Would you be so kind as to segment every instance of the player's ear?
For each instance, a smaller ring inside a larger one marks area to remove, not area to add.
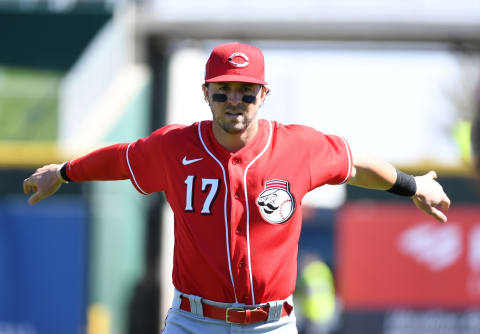
[[[209,105],[209,98],[208,85],[206,84],[202,84],[202,90],[204,95],[204,99]]]
[[[264,98],[269,94],[270,90],[269,88],[263,85],[261,86],[262,90],[262,98]]]
[[[269,94],[269,88],[263,85],[261,86],[260,101],[259,107],[261,107],[263,104],[267,95]]]

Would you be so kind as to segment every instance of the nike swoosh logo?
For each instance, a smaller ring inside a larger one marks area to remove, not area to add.
[[[184,165],[188,165],[199,161],[204,159],[202,158],[200,158],[188,160],[187,159],[185,155],[182,161],[183,166]]]

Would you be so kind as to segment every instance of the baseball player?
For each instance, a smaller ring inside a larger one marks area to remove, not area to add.
[[[216,46],[207,60],[203,93],[212,113],[212,120],[200,121],[191,125],[168,125],[135,142],[112,145],[60,165],[55,164],[42,167],[24,181],[24,193],[34,192],[28,200],[31,205],[51,195],[65,182],[130,179],[134,187],[142,194],[164,191],[174,214],[174,234],[175,242],[173,268],[174,299],[166,321],[165,333],[297,333],[292,298],[296,281],[298,243],[302,219],[301,202],[306,193],[325,184],[350,184],[410,196],[418,207],[441,222],[448,221],[443,211],[449,207],[450,201],[436,180],[435,172],[415,177],[402,173],[385,161],[367,157],[351,151],[345,139],[334,135],[327,135],[307,126],[283,124],[258,118],[258,112],[268,93],[264,75],[264,60],[262,52],[256,47],[240,43],[230,43]]]

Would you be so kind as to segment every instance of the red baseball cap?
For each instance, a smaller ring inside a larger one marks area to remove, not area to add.
[[[266,85],[264,77],[264,58],[261,50],[253,46],[237,42],[234,43],[220,44],[213,49],[206,64],[205,79],[205,83],[218,82],[242,82]]]

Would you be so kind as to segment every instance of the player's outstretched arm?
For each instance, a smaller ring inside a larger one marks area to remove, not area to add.
[[[23,181],[24,192],[27,194],[34,193],[27,202],[34,204],[41,200],[54,194],[59,188],[63,182],[72,181],[72,182],[124,180],[129,178],[129,174],[125,154],[128,144],[126,143],[120,143],[101,148],[90,153],[61,165],[57,164],[47,165],[38,169],[28,178]]]
[[[443,211],[447,210],[450,205],[450,200],[443,190],[442,186],[436,181],[437,175],[432,171],[422,176],[417,176],[413,177],[405,174],[397,170],[389,163],[383,160],[371,157],[355,152],[353,155],[354,166],[351,177],[348,182],[349,184],[371,189],[385,190],[400,195],[410,196],[418,208],[443,223],[447,221],[447,218]]]
[[[24,180],[23,185],[23,189],[25,194],[34,193],[28,198],[28,203],[32,205],[35,204],[41,200],[50,196],[54,194],[60,187],[66,181],[62,179],[59,170],[62,165],[60,164],[50,164],[37,169],[31,176]]]

